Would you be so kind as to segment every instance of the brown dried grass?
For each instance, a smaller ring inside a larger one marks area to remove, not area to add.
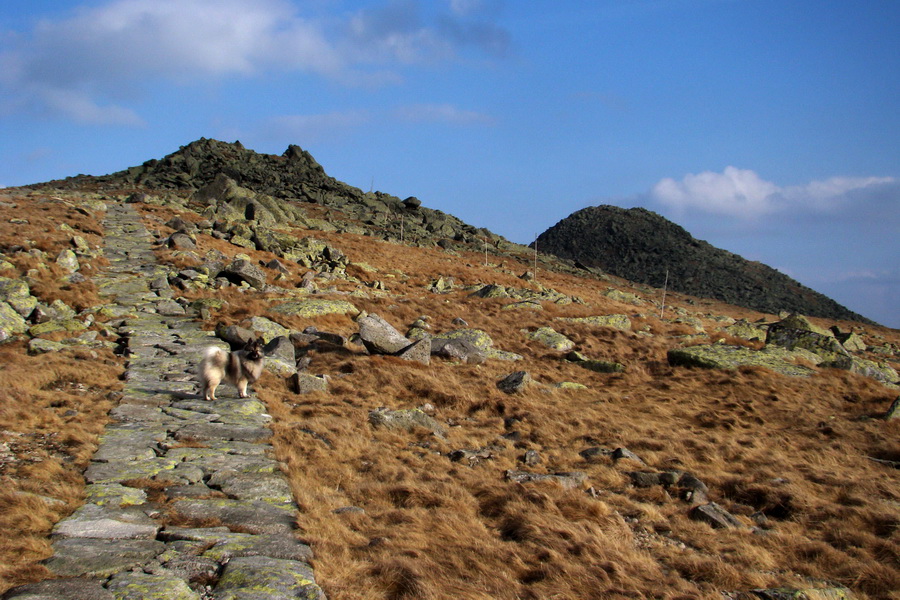
[[[897,394],[868,379],[829,369],[807,379],[787,378],[756,367],[727,372],[671,368],[665,355],[687,328],[658,318],[654,307],[623,305],[601,295],[610,285],[634,292],[616,278],[610,283],[539,271],[540,284],[583,299],[588,305],[544,305],[543,312],[501,310],[508,300],[482,300],[460,291],[445,295],[428,294],[423,287],[439,276],[454,277],[459,284],[492,283],[531,288],[517,276],[528,268],[527,259],[503,258],[503,267],[482,265],[484,256],[385,243],[366,236],[296,231],[326,240],[377,271],[351,270],[360,280],[382,280],[395,297],[351,299],[359,309],[379,313],[401,330],[426,313],[434,332],[449,330],[457,315],[491,334],[497,347],[524,355],[525,361],[471,366],[436,359],[428,366],[366,355],[359,346],[311,351],[311,371],[330,375],[330,392],[295,396],[281,379],[267,373],[255,387],[273,415],[274,442],[300,508],[297,520],[302,536],[314,546],[316,577],[330,597],[362,599],[442,598],[720,598],[723,591],[772,586],[847,585],[861,598],[895,598],[900,585],[900,475],[869,457],[900,460],[899,423],[868,418],[882,413]],[[739,517],[746,529],[721,531],[686,518],[689,506],[662,488],[632,488],[627,470],[692,471],[709,486],[711,498]],[[357,330],[350,316],[282,319],[266,311],[277,297],[226,290],[214,292],[229,302],[214,318],[229,323],[264,314],[295,330],[308,326],[349,336]],[[627,372],[603,375],[580,368],[524,337],[523,331],[549,324],[572,339],[587,356],[622,362]],[[448,431],[444,439],[424,430],[402,433],[371,428],[367,414],[376,407],[409,408],[429,404]],[[582,470],[589,477],[583,489],[566,489],[554,484],[513,484],[502,476],[507,469],[522,469],[525,451],[538,450],[543,462],[529,470],[545,473]],[[698,315],[712,336],[730,342],[712,316],[774,320],[773,316],[669,293],[667,303]],[[552,320],[555,316],[630,314],[636,330],[650,330],[654,337]],[[630,448],[648,464],[587,462],[577,452],[592,445]],[[506,396],[494,386],[499,377],[525,368],[539,384],[516,396]],[[455,449],[488,449],[490,458],[452,463],[447,455]],[[232,255],[245,250],[199,235],[201,253],[214,247]],[[897,344],[900,332],[868,327],[869,334]],[[157,229],[176,212],[146,209]],[[549,385],[563,380],[584,383],[589,390],[559,390]],[[749,533],[757,512],[766,517],[764,536]],[[302,270],[292,265],[287,287],[302,277]],[[255,260],[270,260],[271,254],[249,252]],[[652,289],[638,294],[659,302]]]

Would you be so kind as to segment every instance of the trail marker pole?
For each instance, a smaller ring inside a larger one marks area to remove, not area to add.
[[[488,266],[488,253],[487,248],[488,244],[487,237],[483,238],[484,260],[484,266]]]
[[[534,281],[537,282],[537,266],[538,254],[537,245],[538,247],[537,240],[537,235],[535,232],[534,247],[534,267],[533,269]]]
[[[660,316],[660,320],[664,319],[663,318],[665,306],[667,287],[668,278],[669,272],[667,268],[665,278],[663,295],[662,300]]]

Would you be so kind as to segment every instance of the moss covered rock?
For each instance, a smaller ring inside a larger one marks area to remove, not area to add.
[[[288,315],[298,316],[308,318],[330,314],[339,314],[358,313],[359,311],[354,305],[346,301],[341,300],[310,298],[302,300],[288,302],[277,305],[269,310],[274,313]]]
[[[542,327],[528,334],[528,339],[538,342],[554,350],[563,351],[563,352],[572,350],[575,346],[574,342],[562,334],[549,327]]]
[[[631,320],[626,315],[620,314],[614,314],[612,315],[607,315],[583,317],[561,317],[558,319],[566,322],[587,324],[593,326],[608,327],[625,331],[631,331]]]
[[[743,366],[757,366],[767,368],[778,373],[791,376],[808,376],[814,373],[814,369],[794,363],[798,355],[781,348],[770,348],[760,351],[752,350],[746,347],[721,344],[693,346],[669,350],[667,356],[669,364],[676,366],[682,366],[733,370]]]

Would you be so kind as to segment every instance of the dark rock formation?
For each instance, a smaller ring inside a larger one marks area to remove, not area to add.
[[[657,214],[642,208],[625,209],[613,206],[594,206],[577,211],[540,235],[536,242],[540,250],[576,262],[589,268],[598,268],[629,280],[663,288],[668,270],[668,289],[705,298],[711,298],[773,314],[785,310],[824,318],[841,319],[873,323],[827,297],[806,287],[774,269],[757,262],[753,262],[694,238],[684,229]]]

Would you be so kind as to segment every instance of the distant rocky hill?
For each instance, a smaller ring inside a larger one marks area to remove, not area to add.
[[[605,205],[582,209],[564,219],[540,235],[537,241],[539,250],[576,261],[585,267],[598,268],[623,278],[661,288],[665,285],[668,272],[668,289],[700,297],[710,298],[768,313],[788,311],[819,317],[872,323],[873,322],[770,267],[715,247],[704,241],[695,239],[685,229],[655,213],[641,208],[626,209]]]
[[[292,144],[281,156],[263,154],[247,149],[239,142],[229,143],[211,139],[201,138],[160,159],[154,159],[118,172],[102,176],[81,175],[50,183],[56,187],[75,189],[121,189],[148,190],[155,194],[167,190],[182,192],[186,190],[198,191],[208,187],[218,180],[218,187],[250,191],[276,201],[288,200],[300,203],[312,203],[340,211],[335,228],[349,232],[376,234],[386,238],[403,239],[406,243],[428,245],[438,243],[446,248],[482,250],[486,240],[494,250],[509,249],[518,246],[483,228],[476,228],[451,215],[426,207],[415,197],[402,199],[379,191],[365,192],[327,175],[321,165],[306,151]],[[226,184],[223,177],[234,183]]]

